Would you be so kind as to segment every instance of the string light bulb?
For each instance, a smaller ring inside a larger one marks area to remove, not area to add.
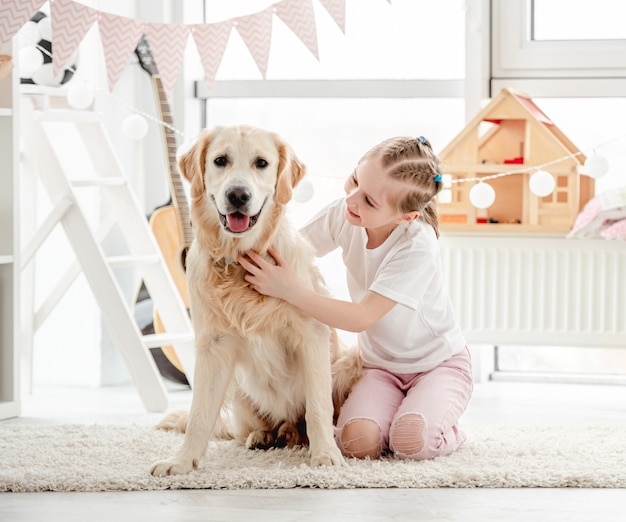
[[[495,191],[491,185],[482,181],[480,181],[469,190],[469,197],[470,201],[473,206],[479,209],[485,209],[491,206],[495,201],[496,195]]]
[[[544,197],[550,195],[554,190],[556,186],[556,180],[552,174],[544,170],[539,169],[529,178],[529,187],[532,193],[539,197]]]
[[[94,95],[93,88],[85,83],[81,83],[71,82],[67,94],[68,104],[74,108],[79,109],[84,109],[90,106],[93,101]]]
[[[609,169],[609,165],[608,161],[604,156],[597,154],[593,154],[587,158],[584,164],[584,170],[586,174],[595,179],[599,178],[603,176],[607,173]]]
[[[449,189],[442,189],[437,195],[437,201],[440,203],[444,204],[448,204],[452,203],[452,191]]]
[[[305,203],[309,201],[313,198],[314,188],[311,182],[307,179],[303,179],[295,188],[293,192],[293,198],[295,202],[301,203]]]
[[[122,123],[122,129],[124,133],[128,137],[133,140],[139,140],[143,139],[146,135],[148,131],[148,124],[145,118],[139,114],[132,114],[126,118]]]

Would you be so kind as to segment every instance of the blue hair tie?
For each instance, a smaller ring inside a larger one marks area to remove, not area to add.
[[[438,173],[434,178],[435,183],[436,182],[440,182],[442,181],[442,177],[441,174]]]
[[[426,138],[424,136],[421,136],[417,137],[417,139],[420,143],[425,144],[426,142]]]

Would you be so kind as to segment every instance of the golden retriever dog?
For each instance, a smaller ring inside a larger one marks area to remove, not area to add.
[[[160,425],[186,432],[182,446],[172,458],[154,463],[150,470],[153,475],[160,476],[189,473],[205,453],[209,439],[221,430],[221,413],[227,409],[230,415],[228,432],[248,448],[264,448],[308,442],[311,466],[343,464],[343,458],[334,440],[333,416],[360,374],[360,360],[355,350],[342,350],[335,332],[283,301],[258,294],[244,279],[245,271],[235,260],[250,249],[266,255],[268,247],[274,247],[283,255],[299,278],[318,292],[325,292],[323,280],[313,262],[314,249],[290,224],[284,214],[293,189],[305,174],[305,168],[285,141],[272,132],[248,126],[232,126],[205,131],[179,160],[179,169],[191,185],[191,209],[194,239],[187,256],[187,277],[192,322],[194,326],[196,357],[191,408],[187,415],[175,414]]]

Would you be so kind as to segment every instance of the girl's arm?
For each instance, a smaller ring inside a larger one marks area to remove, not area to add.
[[[361,302],[356,303],[339,300],[318,294],[301,283],[295,276],[286,262],[276,250],[269,248],[268,253],[275,259],[276,265],[269,262],[255,252],[248,252],[247,257],[240,257],[238,260],[248,273],[244,278],[255,290],[262,294],[282,299],[309,315],[329,326],[347,331],[358,332],[365,330],[372,325],[393,308],[396,302],[379,294],[369,291]]]

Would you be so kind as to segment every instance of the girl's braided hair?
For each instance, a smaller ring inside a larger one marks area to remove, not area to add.
[[[374,156],[379,158],[387,174],[393,178],[405,182],[409,188],[400,200],[391,202],[402,213],[417,211],[423,219],[433,227],[438,238],[439,236],[439,220],[436,197],[443,187],[443,183],[441,179],[441,161],[434,152],[430,143],[425,137],[395,137],[385,140],[368,151],[361,160]]]

